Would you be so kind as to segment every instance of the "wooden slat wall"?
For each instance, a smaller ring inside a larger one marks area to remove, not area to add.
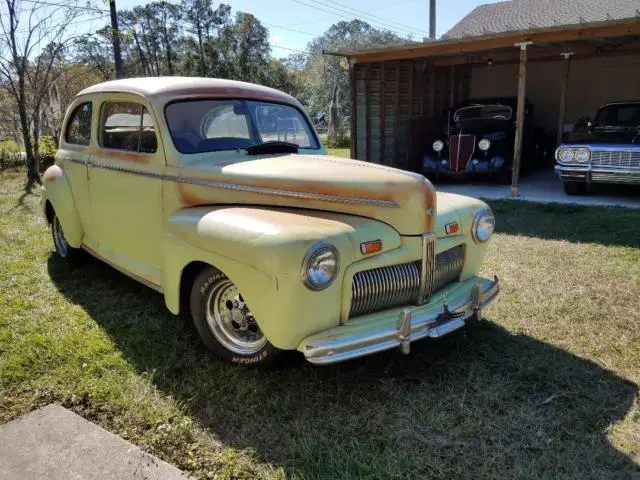
[[[455,66],[433,67],[423,60],[392,61],[381,63],[355,64],[355,85],[356,117],[355,126],[356,158],[386,165],[390,165],[406,169],[410,168],[407,151],[409,128],[409,120],[413,117],[439,117],[444,110],[469,97],[470,69],[465,66]]]

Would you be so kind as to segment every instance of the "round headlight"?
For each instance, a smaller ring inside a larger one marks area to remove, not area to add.
[[[576,161],[578,162],[585,163],[589,161],[590,157],[590,151],[587,149],[578,149],[577,151],[576,149],[574,156]]]
[[[303,282],[310,290],[322,290],[328,288],[335,279],[339,271],[339,256],[335,247],[327,243],[322,242],[313,246],[307,253],[303,261],[301,274]]]
[[[443,141],[439,140],[436,140],[433,144],[433,150],[436,152],[440,152],[443,150],[444,146],[444,145]]]
[[[558,155],[558,160],[565,163],[571,162],[574,159],[575,155],[574,151],[572,149],[564,148],[559,150]]]
[[[489,139],[483,138],[485,139],[480,140],[478,144],[478,148],[482,151],[487,151],[490,147],[491,143]]]
[[[495,218],[491,210],[487,207],[476,214],[472,228],[472,233],[474,240],[478,243],[486,242],[492,235],[495,229]]]

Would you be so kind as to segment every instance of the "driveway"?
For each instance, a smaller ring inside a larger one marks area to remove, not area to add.
[[[586,205],[615,206],[621,206],[631,208],[640,208],[640,186],[616,185],[591,185],[589,193],[583,195],[571,196],[565,194],[561,182],[552,170],[543,170],[534,173],[521,179],[519,199],[529,201],[545,203],[560,203]],[[455,183],[438,183],[436,187],[438,191],[461,194],[483,199],[501,199],[510,198],[510,185],[497,185],[485,183],[469,183],[457,182]]]

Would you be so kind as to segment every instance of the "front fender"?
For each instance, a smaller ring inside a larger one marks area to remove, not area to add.
[[[46,210],[47,202],[49,202],[58,217],[66,239],[69,245],[74,248],[80,248],[83,236],[83,231],[78,213],[77,212],[69,181],[63,169],[57,165],[51,165],[45,172],[43,176],[43,194],[41,200],[43,210],[46,216]]]
[[[225,207],[190,207],[175,213],[167,221],[164,244],[165,272],[165,298],[168,308],[176,314],[179,310],[181,276],[185,266],[194,261],[204,262],[217,268],[230,278],[239,289],[269,341],[278,348],[295,349],[302,338],[313,333],[337,326],[340,319],[342,283],[345,267],[365,257],[360,251],[360,243],[372,240],[382,240],[383,252],[399,247],[401,243],[400,235],[391,227],[381,222],[351,215],[307,210],[258,207]],[[340,256],[340,272],[331,286],[321,291],[310,291],[301,281],[302,262],[310,247],[319,241],[326,241],[335,246]]]

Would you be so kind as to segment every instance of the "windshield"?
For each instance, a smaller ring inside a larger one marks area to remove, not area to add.
[[[167,122],[176,149],[182,153],[196,153],[242,149],[267,142],[279,141],[294,144],[303,149],[318,149],[319,145],[315,135],[303,114],[294,107],[275,103],[241,100],[193,100],[177,102],[168,105],[165,110]]]
[[[496,105],[474,105],[457,109],[454,115],[454,121],[457,122],[473,120],[510,120],[512,115],[512,109],[507,106],[495,104]]]
[[[605,106],[600,109],[594,121],[594,128],[604,128],[608,127],[617,128],[636,128],[640,127],[640,103],[634,104],[618,104]]]

